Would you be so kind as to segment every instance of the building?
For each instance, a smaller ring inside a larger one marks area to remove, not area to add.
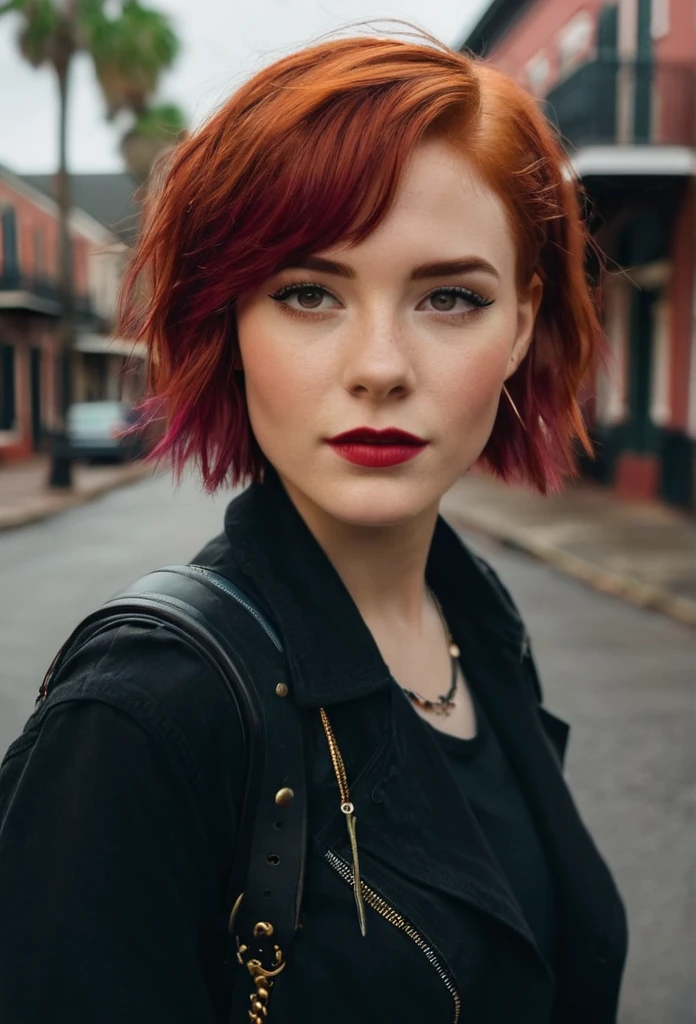
[[[58,208],[49,194],[0,166],[0,462],[23,458],[44,447],[48,433],[57,427],[60,396],[61,362],[59,355],[58,322],[61,309],[58,283]],[[76,338],[70,365],[72,399],[78,401],[113,398],[134,401],[143,391],[143,354],[133,342],[111,337],[126,249],[125,241],[90,214],[76,207],[70,216],[75,288]]]
[[[696,4],[690,0],[494,0],[460,46],[488,58],[534,93],[560,131],[571,163],[589,198],[594,234],[607,257],[602,306],[612,359],[594,385],[595,399],[588,411],[589,425],[597,443],[598,460],[587,470],[625,496],[660,499],[685,508],[696,506]]]
[[[71,189],[74,205],[108,230],[127,246],[132,245],[137,237],[140,214],[140,184],[127,172],[71,174]],[[49,198],[55,198],[55,177],[51,175],[23,175],[23,181]]]

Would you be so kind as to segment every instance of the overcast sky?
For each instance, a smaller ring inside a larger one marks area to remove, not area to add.
[[[183,45],[178,63],[162,82],[161,97],[181,104],[193,126],[204,117],[251,74],[278,57],[350,21],[381,18],[401,18],[419,25],[450,45],[458,44],[486,6],[489,0],[147,0],[171,17]],[[34,69],[19,57],[15,41],[18,22],[12,14],[0,19],[0,163],[18,172],[51,172],[57,163],[55,84],[49,69]],[[120,170],[122,166],[117,147],[118,130],[104,121],[102,102],[88,60],[80,57],[74,72],[68,158],[73,171]]]

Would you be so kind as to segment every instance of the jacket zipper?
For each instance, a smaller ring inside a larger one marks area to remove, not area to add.
[[[436,953],[414,926],[393,908],[373,889],[364,882],[360,875],[357,842],[355,808],[351,801],[345,765],[327,714],[324,708],[319,709],[341,798],[341,810],[345,817],[351,848],[353,862],[352,866],[342,860],[331,851],[327,851],[325,858],[334,871],[353,888],[361,934],[366,935],[365,903],[396,928],[404,932],[424,954],[453,998],[454,1004],[453,1024],[458,1024],[461,1007],[461,999],[456,985]]]
[[[366,937],[366,923],[361,883],[356,829],[357,823],[354,806],[350,799],[350,794],[344,762],[325,709],[321,707],[320,714],[322,723],[328,743],[331,759],[338,785],[341,800],[340,809],[345,819],[352,853],[353,865],[353,878],[355,882],[353,888],[361,936]]]
[[[454,981],[437,954],[415,927],[411,924],[381,896],[361,879],[360,884],[363,901],[394,927],[403,932],[419,948],[435,971],[451,996],[454,1003],[453,1024],[458,1024],[461,1011],[461,997]],[[328,850],[324,857],[329,865],[341,879],[351,886],[355,885],[350,865]]]
[[[353,868],[330,851],[326,852],[325,858],[334,871],[354,889],[361,934],[365,937],[366,929],[364,902],[415,943],[435,970],[454,1002],[453,1024],[458,1024],[461,1011],[461,997],[454,981],[443,965],[441,959],[414,926],[393,908],[373,889],[364,882],[360,875],[356,831],[356,819],[354,806],[350,800],[350,793],[343,759],[325,709],[321,707],[320,712],[341,797],[341,810],[345,817],[353,856]],[[279,652],[283,653],[281,642],[267,622],[233,585],[222,576],[201,566],[192,565],[188,567],[231,597],[254,617]]]

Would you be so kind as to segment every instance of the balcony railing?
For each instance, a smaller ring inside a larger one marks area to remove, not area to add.
[[[579,67],[548,93],[545,99],[546,112],[559,128],[565,144],[573,148],[594,144],[696,146],[696,69],[691,65],[642,61],[625,61],[601,57]]]
[[[56,281],[46,277],[25,274],[14,267],[0,269],[0,308],[42,313],[51,316],[59,316],[61,311],[60,292]],[[83,294],[77,294],[74,299],[74,309],[77,320],[82,324],[101,327],[102,323],[95,311],[90,296]]]

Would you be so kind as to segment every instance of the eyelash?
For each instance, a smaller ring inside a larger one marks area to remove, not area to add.
[[[454,295],[472,303],[475,308],[458,315],[469,317],[480,315],[484,309],[492,305],[494,300],[485,298],[472,290],[459,286],[443,286],[432,291],[426,298],[441,294]],[[331,292],[322,285],[308,281],[289,284],[269,295],[271,299],[279,303],[306,290],[314,290],[335,298]],[[288,314],[301,318],[315,318],[323,311],[301,310],[286,305],[284,309]],[[443,316],[451,317],[457,315],[450,312],[442,312]],[[437,314],[437,310],[430,311]]]

